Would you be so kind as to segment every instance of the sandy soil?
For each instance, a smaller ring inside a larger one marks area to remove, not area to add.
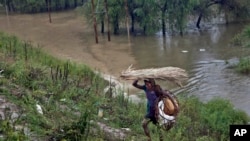
[[[96,44],[93,30],[94,31],[93,27],[87,24],[87,19],[80,15],[74,11],[68,11],[70,12],[51,13],[52,23],[49,23],[48,13],[40,14],[36,14],[28,15],[30,14],[20,15],[9,15],[8,17],[3,13],[0,17],[0,31],[2,31],[16,36],[25,41],[28,41],[37,46],[38,45],[42,47],[45,51],[56,57],[63,59],[67,59],[88,65],[93,69],[98,71],[118,77],[121,71],[125,69],[131,64],[135,64],[135,61],[133,57],[130,53],[130,46],[126,41],[127,39],[123,37],[116,37],[111,35],[111,42],[109,42],[106,35],[99,34],[98,38],[100,43]]]

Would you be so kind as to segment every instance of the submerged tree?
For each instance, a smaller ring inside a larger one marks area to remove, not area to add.
[[[198,19],[196,23],[196,27],[199,28],[200,28],[200,23],[203,17],[203,16],[207,14],[209,9],[210,8],[215,5],[218,5],[219,12],[223,12],[225,14],[226,22],[227,24],[228,22],[228,17],[229,15],[233,15],[238,18],[239,17],[243,18],[248,17],[249,17],[250,13],[249,14],[250,6],[250,2],[247,0],[199,0],[194,7],[194,11],[195,9],[196,13],[199,13],[199,15]]]
[[[165,1],[159,0],[157,1],[156,2],[156,6],[160,9],[161,15],[161,21],[162,33],[164,37],[166,34],[166,23],[165,19],[166,17],[166,13],[168,9],[169,3],[169,1],[167,1],[163,0]]]
[[[154,32],[158,30],[159,23],[158,20],[158,12],[157,8],[155,4],[155,1],[151,0],[145,0],[139,1],[139,0],[135,2],[137,6],[134,10],[135,21],[138,22],[139,26],[143,29],[143,33],[145,34],[149,34]]]
[[[122,19],[124,20],[125,18],[124,0],[110,0],[108,4],[109,9],[108,13],[110,18],[110,21],[113,27],[113,33],[117,35],[118,34],[119,34],[120,25],[119,27],[119,25]]]

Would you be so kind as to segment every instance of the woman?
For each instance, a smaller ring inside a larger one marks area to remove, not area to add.
[[[151,122],[156,125],[159,129],[159,131],[160,131],[160,126],[159,128],[158,124],[155,114],[156,116],[156,110],[155,106],[158,98],[161,93],[161,89],[159,85],[156,85],[154,79],[145,79],[144,81],[144,85],[139,85],[138,82],[140,80],[136,80],[133,82],[133,86],[139,89],[144,90],[145,93],[147,98],[147,112],[142,122],[142,126],[144,130],[144,132],[148,138],[148,141],[151,141],[150,132],[149,134],[148,125]],[[162,140],[162,136],[161,132],[158,133],[160,133],[160,140]]]

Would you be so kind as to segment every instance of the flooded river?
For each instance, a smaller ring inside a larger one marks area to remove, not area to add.
[[[200,32],[198,31],[194,31],[189,34],[182,37],[178,36],[163,38],[160,34],[155,36],[152,40],[147,37],[137,37],[133,39],[134,45],[133,43],[132,52],[136,59],[138,67],[143,68],[154,67],[175,66],[183,68],[189,71],[190,76],[188,94],[198,96],[203,101],[207,101],[217,97],[228,99],[234,104],[236,108],[242,109],[250,115],[250,108],[249,110],[250,102],[250,76],[243,76],[235,73],[233,69],[230,69],[230,66],[238,62],[239,57],[250,55],[250,48],[231,47],[229,43],[235,34],[239,32],[244,26],[244,24],[232,24],[227,26],[223,25],[213,25],[205,31]]]
[[[48,23],[48,18],[47,14],[22,15],[10,15],[7,19],[5,15],[0,15],[0,30],[8,33],[17,35],[21,39],[30,41],[39,45],[53,55],[62,58],[67,59],[86,64],[103,72],[118,76],[121,71],[125,69],[132,63],[136,69],[145,68],[173,66],[185,69],[190,73],[190,79],[188,85],[191,86],[187,89],[190,95],[195,95],[203,101],[207,101],[213,98],[219,97],[229,99],[236,107],[245,111],[250,115],[250,109],[247,108],[250,106],[250,81],[249,76],[244,76],[236,74],[232,69],[228,69],[228,66],[237,62],[237,58],[245,56],[250,54],[250,49],[230,46],[229,42],[235,34],[241,31],[245,24],[231,24],[227,26],[223,25],[211,25],[204,31],[192,30],[187,34],[183,36],[167,36],[163,38],[160,32],[152,36],[130,36],[131,41],[129,45],[127,35],[111,36],[111,42],[107,42],[107,36],[99,34],[99,44],[95,44],[92,26],[88,26],[86,21],[73,12],[67,12],[65,13],[52,13],[52,24]],[[174,88],[171,84],[164,86],[168,88]]]

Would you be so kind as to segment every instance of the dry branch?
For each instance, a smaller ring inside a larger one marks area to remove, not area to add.
[[[132,64],[128,69],[122,72],[120,76],[121,78],[127,80],[144,79],[150,78],[162,80],[167,80],[171,82],[173,82],[180,86],[182,86],[182,82],[186,80],[187,80],[188,76],[187,72],[183,69],[176,67],[166,67],[158,68],[142,69],[136,70],[132,68]]]

